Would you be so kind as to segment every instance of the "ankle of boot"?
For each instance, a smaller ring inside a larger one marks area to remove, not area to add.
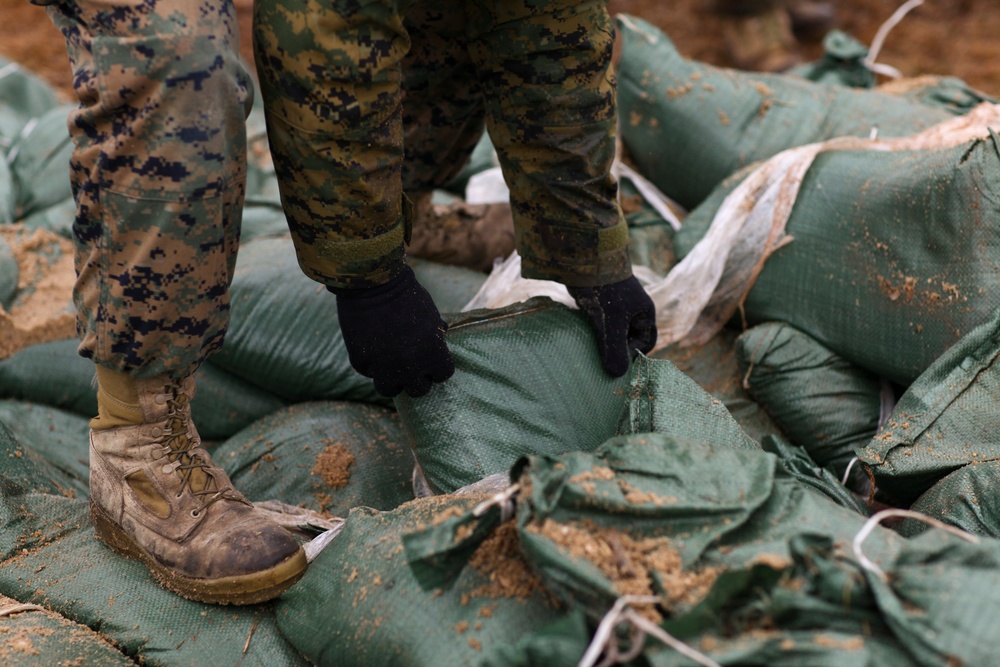
[[[143,424],[144,419],[138,396],[137,382],[134,377],[105,368],[97,365],[97,385],[98,415],[90,421],[90,428],[98,430]]]

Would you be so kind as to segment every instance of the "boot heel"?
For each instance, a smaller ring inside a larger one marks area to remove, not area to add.
[[[114,551],[127,557],[142,559],[140,553],[104,511],[91,500],[90,505],[91,519],[94,526],[96,537]]]

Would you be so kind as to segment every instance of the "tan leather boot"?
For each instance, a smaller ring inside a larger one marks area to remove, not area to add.
[[[98,538],[119,553],[142,561],[164,587],[186,598],[203,602],[226,604],[251,604],[275,598],[296,582],[306,571],[306,554],[289,532],[263,516],[234,488],[226,473],[212,463],[190,418],[189,401],[195,387],[192,379],[179,383],[162,377],[136,380],[144,424],[91,431],[90,460],[91,513]]]
[[[444,205],[432,204],[430,195],[415,198],[415,211],[410,241],[406,251],[411,256],[486,272],[490,271],[496,258],[506,259],[515,248],[515,236],[511,208],[508,203],[482,204],[470,204],[463,202]]]

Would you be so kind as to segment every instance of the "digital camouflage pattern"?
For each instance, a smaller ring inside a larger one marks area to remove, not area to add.
[[[608,173],[614,154],[616,113],[614,84],[610,70],[613,29],[603,1],[567,0],[440,0],[431,2],[332,0],[258,0],[255,4],[255,49],[271,144],[286,213],[303,270],[315,280],[337,287],[363,287],[385,283],[401,270],[410,211],[404,191],[414,198],[448,181],[461,168],[487,124],[512,193],[512,207],[524,275],[580,286],[616,282],[631,275],[627,254],[627,228],[616,203],[616,186]]]
[[[49,14],[66,39],[80,108],[70,115],[69,124],[75,147],[69,170],[78,207],[74,228],[78,280],[74,294],[81,354],[111,369],[144,377],[165,374],[185,377],[222,344],[228,319],[228,288],[232,278],[238,244],[245,176],[245,117],[252,99],[252,82],[237,58],[237,27],[232,3],[226,0],[62,0],[49,6]]]
[[[602,0],[450,0],[420,2],[387,0],[258,0],[255,4],[256,57],[267,114],[269,136],[287,216],[302,269],[312,278],[335,288],[384,284],[401,269],[412,209],[404,191],[416,199],[448,181],[462,168],[487,124],[511,189],[516,238],[525,276],[584,286],[615,282],[630,276],[626,229],[609,172],[615,145],[615,89],[610,67],[614,31]],[[70,170],[78,207],[75,225],[78,279],[75,295],[82,354],[109,368],[139,376],[189,374],[222,345],[228,318],[228,293],[238,244],[245,171],[245,119],[253,87],[236,54],[236,24],[231,0],[55,0],[49,13],[66,38],[81,108],[69,117],[76,148]]]

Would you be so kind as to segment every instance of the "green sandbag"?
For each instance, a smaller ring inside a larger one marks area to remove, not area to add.
[[[1000,538],[1000,507],[997,496],[997,489],[1000,482],[1000,459],[978,463],[972,463],[953,472],[941,479],[926,491],[910,506],[911,510],[937,519],[972,534]],[[911,537],[929,530],[928,524],[906,518],[897,529],[904,536]]]
[[[513,641],[562,615],[523,562],[516,558],[513,531],[483,544],[474,565],[467,568],[450,587],[424,590],[413,574],[403,552],[402,535],[472,509],[485,496],[439,496],[412,501],[387,514],[363,507],[352,511],[338,537],[312,563],[304,578],[281,598],[276,615],[283,635],[316,665],[406,667],[477,664],[484,653]]]
[[[73,106],[60,106],[50,110],[32,121],[15,140],[9,150],[7,156],[16,192],[14,219],[18,221],[27,216],[72,198],[69,169],[69,161],[74,145],[69,135],[66,118]]]
[[[875,74],[865,61],[869,53],[869,49],[848,34],[838,30],[831,30],[823,39],[824,54],[821,59],[792,69],[790,73],[816,83],[828,85],[839,85],[857,88],[873,88],[877,82]]]
[[[869,136],[876,126],[882,138],[908,135],[951,117],[950,113],[895,96],[836,85],[824,86],[792,76],[737,72],[683,59],[665,34],[646,21],[632,16],[620,16],[617,23],[623,46],[618,68],[618,94],[622,138],[641,173],[677,202],[690,210],[703,201],[724,178],[746,165],[772,156],[785,149],[839,136]]]
[[[874,436],[879,427],[881,382],[876,376],[851,364],[810,337],[785,323],[766,323],[745,331],[736,342],[741,372],[749,392],[760,402],[792,441],[805,449],[816,463],[842,477],[855,454],[855,447],[864,445]]]
[[[666,275],[677,262],[673,246],[674,229],[654,211],[649,209],[641,209],[626,216],[629,233],[629,256],[633,264],[648,267],[659,275]]]
[[[48,406],[34,404],[22,401],[0,400],[0,420],[21,449],[23,455],[35,460],[44,469],[48,480],[57,485],[62,495],[72,498],[89,498],[89,419]]]
[[[5,154],[16,137],[28,122],[42,115],[58,104],[54,89],[41,78],[31,73],[16,63],[0,56],[0,154]]]
[[[44,229],[68,239],[72,239],[72,227],[76,213],[76,205],[74,200],[70,198],[62,201],[53,206],[35,211],[18,221],[28,229]]]
[[[934,362],[901,396],[888,422],[868,444],[857,452],[860,459],[871,467],[879,488],[897,502],[905,505],[915,500],[939,480],[953,471],[973,463],[1000,460],[1000,416],[996,409],[996,398],[1000,393],[1000,310],[989,322],[975,329]]]
[[[375,392],[372,381],[356,372],[350,365],[338,323],[335,297],[299,269],[290,236],[258,238],[241,247],[231,290],[231,321],[224,346],[211,362],[253,384],[292,402],[326,399],[383,403],[387,402]]]
[[[74,338],[31,346],[0,362],[0,398],[12,398],[56,407],[89,418],[97,414],[94,364],[77,353],[78,343]],[[196,394],[192,404],[192,417],[202,438],[209,441],[226,439],[257,420],[287,405],[286,401],[210,363],[202,366],[196,374]]]
[[[649,356],[656,359],[669,359],[681,371],[723,404],[747,435],[757,442],[761,442],[768,435],[782,435],[781,430],[769,415],[749,394],[743,386],[743,376],[738,365],[735,344],[738,334],[730,329],[724,329],[703,345],[688,347],[670,346],[654,352]]]
[[[32,605],[22,611],[5,614],[0,622],[0,634],[4,638],[0,644],[0,663],[7,667],[39,667],[43,665],[71,666],[98,665],[112,667],[132,667],[134,663],[97,633],[58,614]],[[21,602],[0,595],[0,609],[24,608]]]
[[[502,309],[470,312],[451,322],[447,336],[456,366],[455,375],[422,398],[396,397],[396,404],[421,469],[434,491],[449,493],[492,474],[507,472],[521,455],[593,450],[616,433],[666,429],[684,436],[703,431],[750,448],[756,446],[720,404],[668,362],[639,357],[625,377],[613,378],[603,370],[592,328],[582,314],[540,297]],[[673,420],[675,414],[688,414],[686,420]]]
[[[381,406],[329,401],[296,404],[259,420],[214,449],[212,455],[217,464],[224,467],[238,489],[252,501],[278,499],[286,503],[343,516],[352,508],[363,505],[387,511],[413,498],[412,478],[413,458],[395,413]]]
[[[10,246],[5,239],[0,238],[0,304],[5,310],[9,309],[17,293],[18,288],[19,270],[17,260]]]
[[[471,269],[414,258],[407,259],[421,285],[429,292],[435,304],[442,313],[458,313],[477,293],[487,278],[486,274]]]
[[[1000,276],[995,269],[997,227],[1000,217],[1000,142],[995,135],[954,147],[913,151],[833,151],[821,153],[807,171],[785,231],[793,240],[769,256],[743,305],[749,325],[770,321],[785,321],[861,368],[906,387],[965,334],[991,318],[1000,305]],[[674,240],[679,256],[684,257],[704,235],[727,194],[738,185],[736,177],[721,185],[704,204],[690,213]]]

